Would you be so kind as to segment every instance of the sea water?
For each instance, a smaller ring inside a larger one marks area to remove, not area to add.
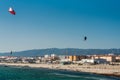
[[[36,68],[22,67],[5,66],[4,66],[0,66],[0,80],[120,80],[120,78],[116,77],[105,76],[101,75],[94,74],[81,72],[75,72],[69,71],[57,70],[53,70],[40,68]]]

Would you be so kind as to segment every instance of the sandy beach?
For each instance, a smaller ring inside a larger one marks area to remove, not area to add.
[[[120,64],[119,66],[117,65],[112,66],[114,65],[74,65],[76,64],[72,65],[74,64],[68,65],[54,64],[26,64],[18,63],[20,64],[16,63],[0,63],[0,65],[13,66],[18,66],[25,67],[26,66],[34,68],[46,68],[50,69],[65,70],[73,71],[82,72],[88,72],[92,73],[105,75],[114,76],[120,77]]]

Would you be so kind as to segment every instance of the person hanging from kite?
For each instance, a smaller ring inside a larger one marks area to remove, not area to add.
[[[88,40],[87,39],[86,35],[84,38],[84,41]]]
[[[12,55],[13,52],[11,50],[10,54]]]
[[[9,13],[13,15],[16,15],[16,13],[12,7],[9,8]]]

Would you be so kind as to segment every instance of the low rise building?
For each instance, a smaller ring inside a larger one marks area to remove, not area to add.
[[[120,62],[120,55],[119,55],[115,57],[116,61],[116,62]]]
[[[88,57],[86,56],[82,56],[74,55],[70,55],[69,57],[70,61],[79,61],[83,59],[86,59]]]
[[[91,59],[106,59],[106,61],[111,62],[115,62],[116,60],[114,55],[95,55],[91,57],[93,58]]]
[[[107,59],[83,59],[82,58],[81,63],[85,64],[83,63],[95,64],[105,64],[109,63],[105,60]]]
[[[81,63],[85,64],[83,63],[90,63],[94,64],[95,62],[95,60],[93,59],[83,59],[82,58]]]

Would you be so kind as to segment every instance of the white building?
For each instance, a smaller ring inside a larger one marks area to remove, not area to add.
[[[49,55],[44,55],[44,58],[49,58],[51,56]]]
[[[51,54],[51,57],[56,57],[56,55],[55,54]]]
[[[81,62],[84,63],[94,63],[94,59],[82,59]]]
[[[81,63],[85,63],[98,64],[105,64],[109,63],[105,60],[107,59],[83,59],[82,58]]]
[[[107,64],[109,62],[105,59],[95,59],[95,64]]]

